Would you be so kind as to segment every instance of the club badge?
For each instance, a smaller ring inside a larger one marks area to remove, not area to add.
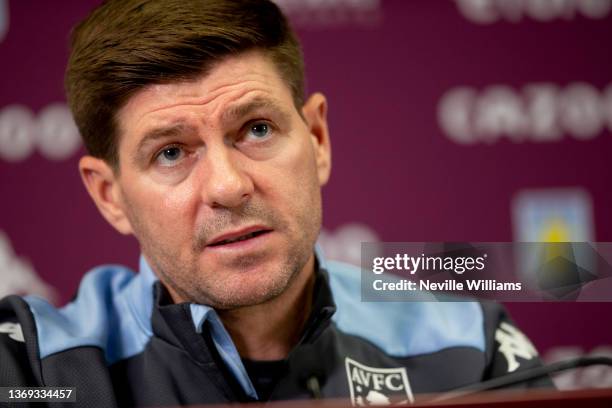
[[[405,367],[397,368],[376,368],[367,366],[347,357],[345,362],[350,393],[351,402],[353,406],[385,405],[406,404],[414,401]]]

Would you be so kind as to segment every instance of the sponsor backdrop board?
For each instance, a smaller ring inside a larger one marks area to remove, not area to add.
[[[309,91],[324,91],[328,97],[334,164],[332,180],[324,190],[324,227],[320,242],[330,257],[359,264],[361,241],[469,241],[473,242],[534,241],[612,241],[612,202],[610,158],[612,150],[612,56],[608,39],[612,38],[612,0],[521,1],[483,0],[434,1],[366,0],[339,0],[317,1],[278,0],[295,23],[304,46]],[[0,293],[37,293],[61,305],[72,297],[83,272],[104,262],[137,266],[138,247],[131,238],[119,236],[102,220],[81,185],[76,164],[83,150],[65,103],[62,83],[70,30],[98,1],[80,0],[55,2],[0,0],[0,275]],[[609,320],[612,303],[507,304],[514,317],[549,360],[597,350],[609,353],[612,336]],[[563,377],[565,387],[612,382],[612,375],[585,373]]]

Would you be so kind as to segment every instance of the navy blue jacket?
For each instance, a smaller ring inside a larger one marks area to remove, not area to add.
[[[58,309],[38,298],[10,296],[0,301],[0,386],[75,386],[78,406],[153,406],[254,401],[261,398],[231,339],[214,309],[201,305],[172,303],[169,295],[145,261],[141,259],[140,274],[119,266],[99,267],[84,275],[75,301]],[[319,395],[324,398],[346,398],[356,405],[418,401],[421,393],[439,393],[541,364],[530,341],[510,322],[501,305],[478,302],[360,302],[360,270],[345,264],[325,261],[319,255],[312,311],[299,342],[286,359],[275,364],[277,375],[266,398],[271,400],[304,399]]]

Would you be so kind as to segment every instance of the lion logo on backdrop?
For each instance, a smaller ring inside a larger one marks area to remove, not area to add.
[[[397,368],[377,368],[364,365],[352,359],[347,357],[345,361],[347,376],[350,392],[351,402],[353,406],[386,405],[391,405],[412,403],[414,399],[408,379],[407,373],[405,367]]]
[[[318,243],[322,248],[326,258],[332,260],[348,263],[357,266],[361,265],[361,249],[362,242],[373,243],[379,242],[380,238],[373,228],[365,224],[356,222],[351,222],[338,227],[333,231],[323,228],[318,239]]]

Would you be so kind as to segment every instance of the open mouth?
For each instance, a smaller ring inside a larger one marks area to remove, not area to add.
[[[251,232],[242,235],[214,242],[208,245],[210,247],[226,245],[234,243],[243,241],[257,237],[270,232],[270,230],[259,230]]]

